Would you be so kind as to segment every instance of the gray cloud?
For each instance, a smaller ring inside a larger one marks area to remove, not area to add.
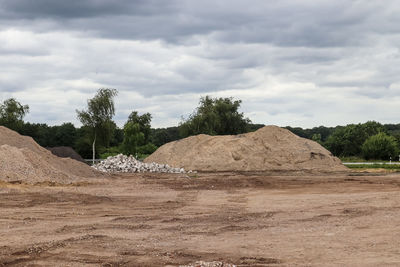
[[[180,0],[160,1],[154,0],[116,1],[94,0],[68,1],[34,0],[0,0],[0,100],[14,96],[32,107],[28,120],[53,124],[68,121],[76,122],[75,109],[82,109],[99,87],[111,87],[119,90],[116,120],[121,126],[133,109],[154,114],[154,126],[169,126],[179,123],[180,117],[189,115],[197,105],[199,97],[206,94],[217,96],[233,96],[243,100],[243,110],[254,122],[283,125],[302,126],[331,125],[375,119],[383,121],[396,120],[391,110],[396,104],[400,83],[396,66],[400,64],[398,17],[400,6],[397,1],[295,1],[233,0],[208,1]]]
[[[54,27],[88,32],[100,37],[120,39],[150,40],[159,39],[169,42],[183,42],[196,35],[212,35],[209,37],[225,43],[241,42],[248,43],[269,43],[280,46],[299,46],[316,47],[355,46],[365,45],[365,41],[370,41],[365,34],[365,30],[379,34],[398,32],[397,24],[399,20],[395,12],[400,10],[395,1],[385,1],[385,6],[378,2],[362,1],[295,1],[271,1],[257,0],[249,2],[245,1],[185,1],[173,0],[169,1],[143,0],[130,1],[126,0],[111,1],[97,0],[54,1],[48,0],[16,0],[12,1],[2,0],[0,3],[3,20],[11,24],[23,20],[21,27],[34,28],[37,23],[39,30],[43,29],[43,20],[53,21]]]
[[[66,19],[86,18],[119,15],[123,14],[140,15],[150,15],[159,12],[160,8],[165,11],[170,9],[168,4],[166,5],[161,2],[157,3],[151,0],[120,0],[116,1],[98,0],[77,0],[63,1],[41,0],[15,0],[11,1],[3,0],[0,3],[3,11],[8,14],[7,18],[18,19],[22,18],[27,19],[57,18]]]

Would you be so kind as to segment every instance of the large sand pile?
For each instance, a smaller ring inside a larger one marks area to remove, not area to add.
[[[211,136],[203,134],[168,143],[162,146],[145,160],[145,162],[156,162],[171,165],[169,166],[185,168],[187,170],[210,171],[265,171],[274,170],[295,171],[304,170],[327,171],[343,171],[347,169],[338,158],[334,157],[330,152],[314,141],[299,137],[287,130],[276,126],[266,126],[256,131],[251,133],[232,136],[233,135],[221,136]]]
[[[31,137],[23,136],[7,128],[0,126],[0,180],[7,181],[20,181],[28,183],[34,183],[47,181],[59,183],[70,183],[85,178],[102,176],[101,174],[86,164],[80,162],[69,158],[61,158],[54,155],[51,152],[37,144]]]

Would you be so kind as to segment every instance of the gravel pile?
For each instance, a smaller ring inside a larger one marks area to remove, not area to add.
[[[124,173],[141,173],[145,172],[164,173],[186,173],[183,168],[175,168],[171,167],[167,164],[160,164],[152,162],[150,163],[144,163],[136,159],[132,156],[128,156],[120,154],[116,156],[111,156],[104,160],[99,163],[92,166],[96,170],[104,172],[117,173],[119,172]]]

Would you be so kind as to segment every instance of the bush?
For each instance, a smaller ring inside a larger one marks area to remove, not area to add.
[[[325,145],[329,151],[333,153],[336,156],[344,157],[351,156],[358,156],[362,154],[362,146],[367,139],[372,136],[385,131],[384,127],[379,123],[372,121],[361,124],[349,124],[343,127],[337,127],[335,131],[328,138],[325,143]]]
[[[99,157],[101,159],[105,159],[110,156],[115,156],[121,153],[121,149],[117,146],[115,146],[113,147],[101,149]]]
[[[149,155],[156,151],[157,150],[157,146],[153,145],[155,144],[149,143],[148,144],[138,147],[138,153],[142,154],[146,154]]]
[[[364,158],[368,160],[369,159],[375,159],[388,160],[391,156],[393,159],[399,154],[398,145],[396,139],[382,132],[368,138],[362,145],[362,153]]]

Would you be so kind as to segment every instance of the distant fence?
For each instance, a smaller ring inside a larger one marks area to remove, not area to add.
[[[394,162],[341,162],[345,165],[376,165],[374,164],[381,165],[385,165],[389,164],[396,165],[400,165],[400,162],[396,162],[398,161]]]
[[[93,159],[84,159],[87,164],[92,165],[93,163]],[[104,159],[95,159],[94,162],[96,164],[102,161]]]

